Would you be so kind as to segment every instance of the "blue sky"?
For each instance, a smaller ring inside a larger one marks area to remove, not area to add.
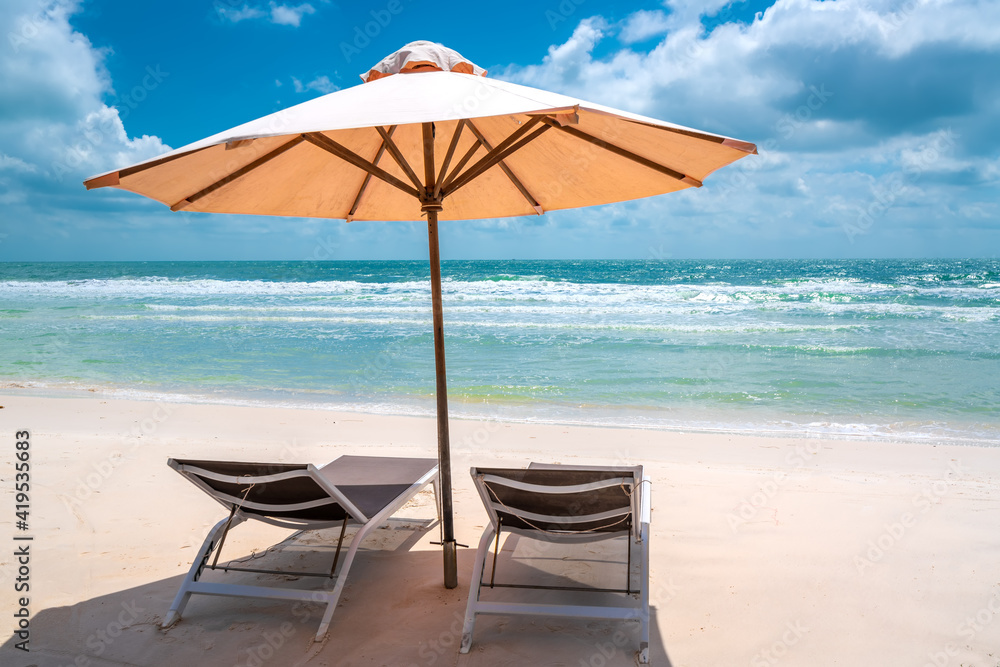
[[[451,46],[495,76],[758,143],[761,153],[713,174],[701,189],[639,201],[518,219],[441,223],[444,258],[996,257],[1000,245],[1000,3],[983,0],[743,0],[679,0],[625,4],[595,0],[560,0],[460,6],[404,0],[363,3],[234,0],[185,2],[3,0],[0,20],[0,261],[71,260],[426,258],[424,225],[172,213],[156,202],[111,189],[86,192],[80,181],[91,175],[142,160],[232,126],[361,81],[357,75],[410,40],[429,39]]]

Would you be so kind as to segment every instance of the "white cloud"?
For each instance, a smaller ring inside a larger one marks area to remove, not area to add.
[[[806,70],[824,71],[816,65],[852,54],[895,58],[923,47],[943,45],[996,52],[1000,46],[1000,32],[991,27],[1000,24],[1000,3],[983,0],[941,0],[923,3],[882,0],[780,0],[750,25],[725,23],[706,35],[698,17],[715,11],[726,2],[670,2],[675,14],[636,12],[623,22],[619,37],[627,43],[641,34],[637,25],[650,25],[670,19],[675,24],[658,45],[646,54],[623,49],[601,58],[591,56],[596,44],[614,31],[600,16],[582,20],[567,43],[551,47],[541,65],[507,68],[500,76],[520,83],[554,89],[648,113],[709,102],[714,108],[726,108],[739,117],[763,105],[808,91],[808,85],[822,82],[803,80],[799,75]],[[721,96],[727,104],[717,104]]]
[[[864,242],[883,234],[888,237],[938,221],[942,228],[960,224],[955,211],[996,211],[998,198],[992,189],[968,187],[996,181],[999,137],[989,130],[1000,96],[1000,3],[977,0],[780,0],[749,24],[724,23],[707,33],[699,20],[726,7],[725,0],[700,2],[668,1],[669,12],[636,12],[614,27],[598,16],[582,20],[566,43],[550,47],[541,64],[503,69],[502,78],[756,142],[761,152],[711,176],[703,189],[629,205],[634,214],[649,221],[668,217],[727,233],[756,229],[758,238],[814,237],[850,252],[864,252]],[[627,47],[594,56],[596,45],[617,32],[618,42],[628,45],[657,30],[664,36],[646,53]],[[931,255],[941,251],[928,244]]]
[[[59,209],[64,203],[85,194],[81,181],[88,176],[155,156],[170,149],[156,136],[130,137],[121,117],[148,97],[154,97],[156,88],[169,76],[158,67],[149,69],[139,81],[124,83],[120,96],[121,110],[107,105],[103,99],[115,93],[103,61],[105,52],[71,27],[69,19],[80,5],[68,1],[52,3],[41,0],[11,0],[0,6],[0,24],[14,27],[8,35],[9,48],[0,49],[0,169],[5,177],[0,185],[5,203],[25,203],[32,217],[44,218],[43,211]],[[52,216],[64,225],[65,212]],[[3,222],[8,225],[15,214],[11,210]]]
[[[91,104],[93,95],[110,87],[110,81],[102,63],[103,53],[92,46],[87,38],[71,29],[67,18],[79,8],[75,2],[47,3],[29,0],[11,0],[0,5],[0,25],[13,27],[6,35],[7,48],[0,49],[0,107],[3,119],[8,122],[17,119],[32,119],[42,107],[60,114],[77,115]]]
[[[315,78],[310,82],[303,84],[302,81],[295,77],[292,78],[294,88],[296,93],[303,93],[311,90],[326,94],[340,90],[340,87],[333,83],[326,74]]]
[[[652,37],[664,34],[669,31],[670,25],[669,17],[664,12],[657,10],[650,11],[642,10],[632,14],[625,20],[619,33],[619,40],[627,44],[644,41]]]
[[[30,164],[19,158],[0,153],[0,171],[8,170],[26,173],[35,173],[39,170],[35,165]]]
[[[548,90],[553,90],[600,102],[602,99],[621,106],[622,102],[638,104],[649,92],[635,88],[646,84],[635,76],[635,69],[643,66],[645,55],[626,50],[619,51],[607,60],[595,60],[592,56],[593,48],[613,30],[602,17],[591,17],[580,22],[567,42],[561,45],[551,46],[541,65],[533,65],[522,68],[510,67],[498,73],[498,77]],[[600,97],[594,97],[594,91],[599,91]],[[628,107],[634,111],[638,106]]]
[[[270,18],[272,23],[297,27],[299,26],[303,15],[315,13],[315,9],[310,4],[306,3],[296,6],[280,5],[273,2],[270,5]]]
[[[695,20],[702,16],[715,14],[725,7],[732,4],[738,4],[744,0],[665,0],[664,5],[669,8],[670,12],[679,19],[688,22]]]
[[[236,23],[246,20],[261,19],[266,19],[273,24],[299,27],[303,16],[315,13],[315,9],[311,4],[305,3],[296,6],[276,3],[272,1],[267,8],[246,4],[236,7],[227,7],[220,4],[216,8],[219,16],[225,20]]]
[[[228,7],[218,4],[216,6],[218,14],[224,19],[229,21],[235,23],[245,20],[260,18],[267,16],[267,13],[258,7],[252,7],[246,4],[239,7]]]

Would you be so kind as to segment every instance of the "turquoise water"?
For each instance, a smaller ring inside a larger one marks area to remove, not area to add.
[[[1000,441],[1000,260],[665,261],[451,261],[443,264],[449,391],[454,413],[460,416],[696,429],[860,435],[912,439]],[[425,262],[0,263],[0,383],[41,389],[90,388],[119,395],[224,402],[256,402],[408,414],[432,413],[434,376],[428,272]]]

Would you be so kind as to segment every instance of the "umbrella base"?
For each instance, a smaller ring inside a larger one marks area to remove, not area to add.
[[[444,570],[444,584],[447,589],[453,589],[458,586],[457,567],[457,544],[455,540],[443,542]]]

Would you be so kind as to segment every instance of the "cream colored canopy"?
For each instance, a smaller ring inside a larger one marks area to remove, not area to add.
[[[402,72],[338,91],[227,130],[149,161],[86,180],[87,189],[112,186],[152,198],[176,210],[366,220],[419,220],[425,185],[422,123],[433,123],[434,187],[443,204],[439,218],[456,220],[518,216],[640,198],[698,186],[711,172],[757,150],[753,144],[691,129],[574,98],[450,69],[457,66],[484,72],[455,54],[442,59],[437,70],[423,64],[440,49],[414,48],[413,43],[376,66]]]

